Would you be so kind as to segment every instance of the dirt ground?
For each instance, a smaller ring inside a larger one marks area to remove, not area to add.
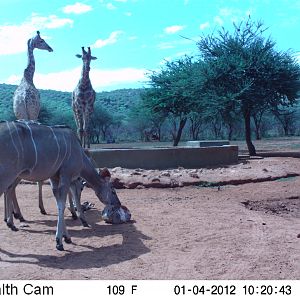
[[[10,231],[4,222],[0,222],[0,279],[296,279],[300,278],[300,160],[291,158],[264,158],[222,168],[193,170],[179,170],[184,176],[184,182],[190,181],[194,185],[171,188],[152,188],[118,189],[117,192],[123,204],[131,210],[133,222],[120,225],[109,225],[100,220],[100,211],[104,207],[90,189],[85,189],[81,200],[96,203],[96,209],[86,211],[91,228],[83,228],[78,220],[73,221],[67,209],[65,214],[68,228],[73,240],[73,244],[65,244],[65,252],[55,251],[55,236],[57,213],[54,199],[49,186],[45,184],[43,192],[45,205],[48,215],[41,215],[38,208],[36,186],[27,184],[20,185],[17,190],[19,202],[24,216],[28,221],[26,227],[16,221],[19,232]],[[155,176],[159,178],[165,177],[179,176],[177,171],[169,170],[170,176],[158,172]],[[128,171],[127,177],[143,176],[143,171]],[[113,170],[113,176],[124,175],[125,170]],[[0,209],[3,213],[3,200],[0,200]],[[195,182],[201,180],[207,183]]]

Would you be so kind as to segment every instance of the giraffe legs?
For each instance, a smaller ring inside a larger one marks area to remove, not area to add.
[[[83,134],[84,140],[83,147],[91,148],[90,147],[90,141],[89,130],[90,114],[89,112],[85,112],[83,116]]]
[[[83,116],[82,112],[80,108],[76,108],[74,111],[75,115],[75,120],[77,128],[77,131],[78,137],[82,146],[83,146],[84,138],[83,121]]]

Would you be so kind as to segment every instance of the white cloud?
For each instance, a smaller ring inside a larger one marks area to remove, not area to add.
[[[184,5],[188,5],[189,1],[190,0],[184,0]]]
[[[68,5],[63,8],[63,12],[67,14],[72,14],[70,13],[78,14],[82,14],[92,10],[92,7],[88,5],[81,3],[78,2],[72,5]]]
[[[250,8],[246,10],[245,11],[237,8],[233,8],[223,7],[224,8],[220,8],[219,11],[218,15],[214,18],[214,22],[220,25],[223,25],[225,21],[235,22],[236,23],[241,21],[249,17],[253,12],[253,8]]]
[[[95,48],[101,48],[108,45],[114,44],[118,41],[118,37],[124,32],[122,31],[113,31],[108,38],[104,40],[100,39],[99,39],[90,47]]]
[[[14,74],[10,76],[5,80],[6,85],[7,84],[14,84],[18,85],[20,82],[22,77],[20,75],[16,75]]]
[[[216,16],[215,18],[214,16],[214,22],[221,26],[222,26],[224,22],[222,18],[220,16]]]
[[[27,40],[36,34],[37,29],[41,31],[44,29],[52,29],[67,26],[73,26],[73,20],[66,18],[60,18],[55,15],[51,15],[46,17],[33,13],[24,23],[17,25],[4,25],[0,26],[0,55],[6,55],[15,54],[27,51]],[[41,35],[45,38],[42,31]]]
[[[50,29],[62,27],[66,25],[68,25],[72,26],[73,24],[73,20],[66,18],[60,18],[55,15],[51,15],[47,17],[40,16],[36,14],[33,14],[31,19],[31,23],[37,28],[46,28]]]
[[[125,12],[124,14],[129,17],[133,16],[132,15],[132,13],[130,12]]]
[[[221,8],[219,11],[219,13],[220,15],[225,17],[228,16],[232,15],[233,13],[233,9],[227,8]]]
[[[130,36],[128,39],[128,40],[133,41],[133,40],[137,40],[139,38],[136,36]]]
[[[124,3],[128,1],[129,0],[115,0],[113,1],[119,2],[123,2]]]
[[[91,68],[90,75],[91,81],[94,89],[97,91],[105,90],[118,85],[128,85],[146,81],[146,69],[127,68],[115,69],[111,70],[95,69]],[[81,71],[81,67],[54,73],[44,74],[36,73],[34,79],[35,84],[41,89],[49,89],[72,92],[77,84],[80,77]],[[20,84],[21,76],[12,75],[4,81],[9,84]]]
[[[184,29],[185,27],[186,26],[178,25],[174,25],[172,26],[166,27],[164,30],[165,33],[169,34],[173,34]]]
[[[206,30],[205,29],[210,27],[210,23],[209,22],[205,22],[205,23],[200,24],[199,28],[202,30]]]
[[[116,9],[117,7],[112,4],[113,3],[108,3],[106,6],[107,9],[112,10]]]
[[[158,64],[163,65],[168,61],[172,61],[182,57],[191,55],[192,52],[189,50],[187,51],[179,52],[171,56],[166,57]]]

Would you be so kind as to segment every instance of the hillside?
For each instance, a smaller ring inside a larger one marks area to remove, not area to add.
[[[46,118],[55,118],[56,123],[64,123],[71,117],[73,120],[71,105],[71,93],[51,90],[40,90],[40,94],[42,105],[41,117]],[[139,100],[142,89],[122,89],[109,92],[102,92],[96,93],[96,105],[101,107],[114,114],[126,115],[132,106]],[[14,119],[12,104],[13,94],[16,89],[17,85],[0,84],[0,120],[10,120]]]

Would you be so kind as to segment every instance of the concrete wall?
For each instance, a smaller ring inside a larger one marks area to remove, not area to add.
[[[182,167],[187,168],[197,168],[236,163],[238,160],[238,146],[232,146],[211,147],[201,148],[188,148],[184,147],[164,148],[136,149],[90,149],[89,154],[96,163],[97,167],[108,167],[110,168],[115,167],[151,169],[162,169]]]
[[[195,141],[188,141],[186,142],[186,146],[191,147],[204,147],[221,146],[228,145],[230,144],[229,140],[199,140]]]

